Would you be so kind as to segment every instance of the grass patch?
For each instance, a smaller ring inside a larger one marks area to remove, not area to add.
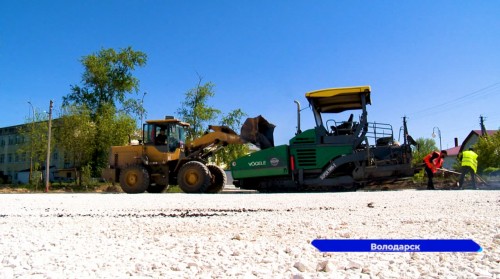
[[[184,193],[178,185],[170,185],[168,189],[164,192],[167,193]]]

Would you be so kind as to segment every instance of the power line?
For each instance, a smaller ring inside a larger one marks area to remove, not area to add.
[[[441,113],[455,108],[458,104],[466,102],[471,98],[475,98],[484,97],[493,93],[500,92],[500,82],[498,82],[488,86],[472,92],[453,100],[449,101],[423,109],[419,111],[408,114],[408,116],[416,115],[435,110],[434,111],[433,114]],[[439,110],[436,109],[439,108]]]

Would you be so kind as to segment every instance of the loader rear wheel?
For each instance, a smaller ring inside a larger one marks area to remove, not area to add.
[[[127,193],[142,193],[146,191],[150,183],[149,175],[147,171],[144,167],[138,165],[134,165],[127,168],[121,171],[120,176],[120,184],[123,191]]]
[[[181,189],[186,193],[202,193],[206,192],[211,183],[211,177],[209,169],[203,164],[197,161],[192,161],[184,164],[181,168],[178,174],[178,184]]]
[[[227,182],[227,177],[225,171],[221,168],[215,165],[208,165],[207,167],[209,170],[212,177],[210,186],[208,188],[206,192],[209,193],[217,193],[221,192],[224,188]]]

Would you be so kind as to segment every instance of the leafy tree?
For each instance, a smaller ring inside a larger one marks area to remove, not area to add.
[[[213,92],[214,84],[210,82],[208,82],[202,85],[202,79],[200,76],[196,87],[186,92],[185,99],[181,104],[181,108],[176,111],[178,113],[183,121],[190,123],[190,126],[187,130],[187,139],[192,140],[202,135],[204,131],[204,127],[206,127],[217,119],[221,111],[208,105],[207,104],[208,99],[216,94]]]
[[[108,161],[108,152],[110,146],[127,144],[128,136],[135,130],[135,120],[129,116],[123,113],[115,113],[115,109],[110,105],[101,108],[95,118],[97,119],[92,119],[92,114],[90,110],[84,106],[73,106],[65,107],[62,116],[58,121],[58,125],[53,136],[57,139],[58,146],[65,154],[77,171],[79,186],[82,186],[82,173],[87,172],[90,166],[93,173],[91,174],[98,177],[100,168],[107,166]]]
[[[490,167],[491,168],[500,168],[500,131],[497,131],[494,135],[488,136],[480,137],[478,141],[474,147],[475,151],[478,155],[478,171],[481,172],[486,169]]]
[[[235,159],[247,154],[248,154],[249,150],[248,145],[236,145],[232,144],[234,145],[229,145],[222,149],[217,152],[216,157],[216,164],[220,165],[224,165],[228,166],[229,163]],[[240,109],[236,109],[227,114],[228,115],[223,116],[220,124],[228,127],[238,133],[242,125],[242,119],[248,115]]]
[[[117,52],[113,49],[102,49],[96,53],[83,57],[81,61],[85,69],[82,78],[82,85],[72,85],[70,94],[63,98],[63,105],[67,107],[72,105],[79,108],[84,108],[90,112],[90,120],[95,124],[95,136],[90,164],[92,168],[93,175],[99,175],[101,167],[105,166],[107,162],[107,154],[111,145],[123,144],[131,130],[130,125],[135,126],[135,122],[131,115],[143,115],[144,109],[140,100],[128,97],[128,95],[139,92],[139,80],[133,76],[133,71],[138,67],[145,66],[147,59],[146,54],[128,47]]]
[[[32,171],[40,170],[44,162],[46,162],[47,156],[48,134],[48,117],[47,113],[34,111],[34,114],[32,118],[27,118],[26,121],[27,125],[20,126],[17,131],[20,141],[20,145],[16,152],[20,155],[29,157],[33,166]],[[54,150],[54,146],[57,140],[51,139],[51,150]]]
[[[181,104],[181,108],[177,111],[183,121],[190,123],[191,125],[187,132],[187,136],[188,140],[192,140],[203,135],[205,129],[209,124],[213,124],[221,113],[221,111],[211,106],[207,105],[209,98],[215,95],[213,83],[209,82],[202,84],[202,79],[200,76],[196,87],[186,92],[185,100]],[[226,165],[236,158],[248,153],[248,145],[229,145],[218,151],[214,158],[217,165]],[[243,118],[247,115],[240,109],[236,109],[221,117],[220,125],[227,126],[239,134]]]
[[[71,86],[71,93],[63,98],[63,105],[67,105],[71,104],[88,106],[94,117],[104,105],[108,105],[119,108],[126,113],[140,114],[144,112],[141,102],[137,99],[127,98],[127,95],[135,92],[137,94],[139,90],[139,80],[133,76],[132,71],[145,65],[147,60],[146,54],[139,51],[134,51],[130,46],[118,52],[111,48],[107,49],[102,49],[98,52],[84,57],[81,60],[85,70],[82,76],[82,86],[74,85]]]
[[[419,138],[416,140],[418,148],[414,148],[412,153],[412,164],[414,165],[418,165],[422,163],[424,157],[428,154],[433,151],[438,150],[438,149],[434,140],[435,139],[431,139]]]
[[[118,146],[125,145],[130,140],[129,136],[135,132],[136,124],[135,119],[123,112],[118,112],[111,106],[107,106],[102,108],[96,118],[95,123],[97,132],[94,140],[96,145],[93,159],[93,163],[98,164],[93,168],[99,170],[102,168],[107,166],[109,150],[111,146]],[[100,173],[94,173],[95,176]]]
[[[82,168],[90,163],[95,149],[96,126],[91,117],[91,113],[89,109],[84,107],[69,106],[71,107],[66,107],[63,115],[59,120],[59,124],[58,128],[54,134],[54,136],[59,144],[58,145],[65,153],[65,157],[70,159],[77,171],[78,182],[80,187],[82,182]]]

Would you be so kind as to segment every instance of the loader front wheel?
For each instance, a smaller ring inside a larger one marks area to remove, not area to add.
[[[221,168],[215,165],[208,165],[207,167],[209,170],[212,177],[211,179],[211,183],[207,190],[207,193],[217,193],[221,192],[224,188],[227,182],[227,177],[225,171]]]
[[[184,164],[181,168],[178,174],[178,184],[181,189],[186,193],[203,193],[207,190],[211,183],[211,177],[209,169],[205,165],[200,162],[196,161],[192,161]]]
[[[123,191],[127,193],[142,193],[146,191],[150,183],[149,174],[145,168],[141,166],[135,165],[127,168],[121,171],[120,176],[120,184]]]

